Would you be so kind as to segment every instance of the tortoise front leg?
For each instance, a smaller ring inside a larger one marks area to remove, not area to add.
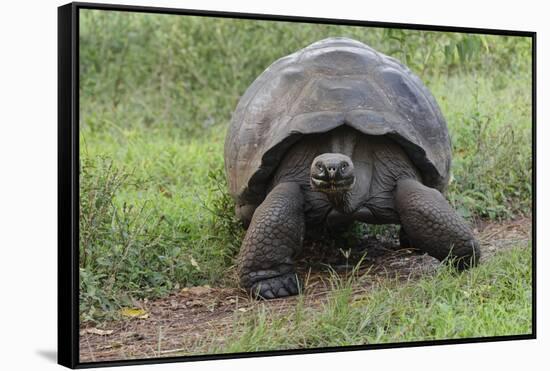
[[[282,183],[277,185],[255,211],[243,242],[238,260],[238,268],[241,286],[249,291],[253,296],[268,299],[298,294],[299,285],[295,270],[294,258],[301,249],[305,230],[304,213],[304,199],[298,183]]]
[[[480,257],[479,243],[475,238],[472,231],[463,218],[456,213],[438,190],[427,187],[414,179],[404,179],[397,182],[395,194],[395,205],[400,218],[402,227],[412,245],[417,248],[440,260],[448,259],[460,270],[477,265]]]

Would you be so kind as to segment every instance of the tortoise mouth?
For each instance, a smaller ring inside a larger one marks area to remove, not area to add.
[[[355,176],[351,175],[343,179],[335,180],[329,180],[323,179],[313,176],[311,178],[311,185],[314,190],[326,193],[337,193],[349,191],[352,189],[355,183]]]

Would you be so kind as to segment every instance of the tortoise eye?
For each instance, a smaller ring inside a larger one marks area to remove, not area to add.
[[[347,164],[345,163],[344,162],[341,166],[341,169],[344,170],[347,168]]]
[[[318,170],[323,170],[322,164],[321,163],[317,163],[316,166]]]

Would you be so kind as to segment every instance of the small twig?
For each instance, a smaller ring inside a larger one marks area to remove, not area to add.
[[[158,354],[162,354],[161,349],[162,333],[162,326],[159,326],[159,333],[158,337],[157,352]]]
[[[186,351],[188,350],[185,348],[179,348],[177,349],[176,349],[160,351],[160,354],[165,354],[176,353]]]
[[[89,336],[86,335],[86,342],[88,347],[89,353],[90,351],[90,356],[92,360],[92,362],[94,362],[96,361],[94,352],[89,341]]]

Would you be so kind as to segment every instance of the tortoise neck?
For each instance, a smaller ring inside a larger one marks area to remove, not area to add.
[[[333,208],[338,211],[344,214],[350,214],[355,211],[352,204],[352,194],[351,189],[350,191],[346,191],[334,193],[328,193],[327,196],[330,203]]]
[[[347,156],[352,157],[355,148],[358,132],[354,129],[346,125],[337,128],[332,131],[331,134],[330,148],[332,153],[339,153]]]

